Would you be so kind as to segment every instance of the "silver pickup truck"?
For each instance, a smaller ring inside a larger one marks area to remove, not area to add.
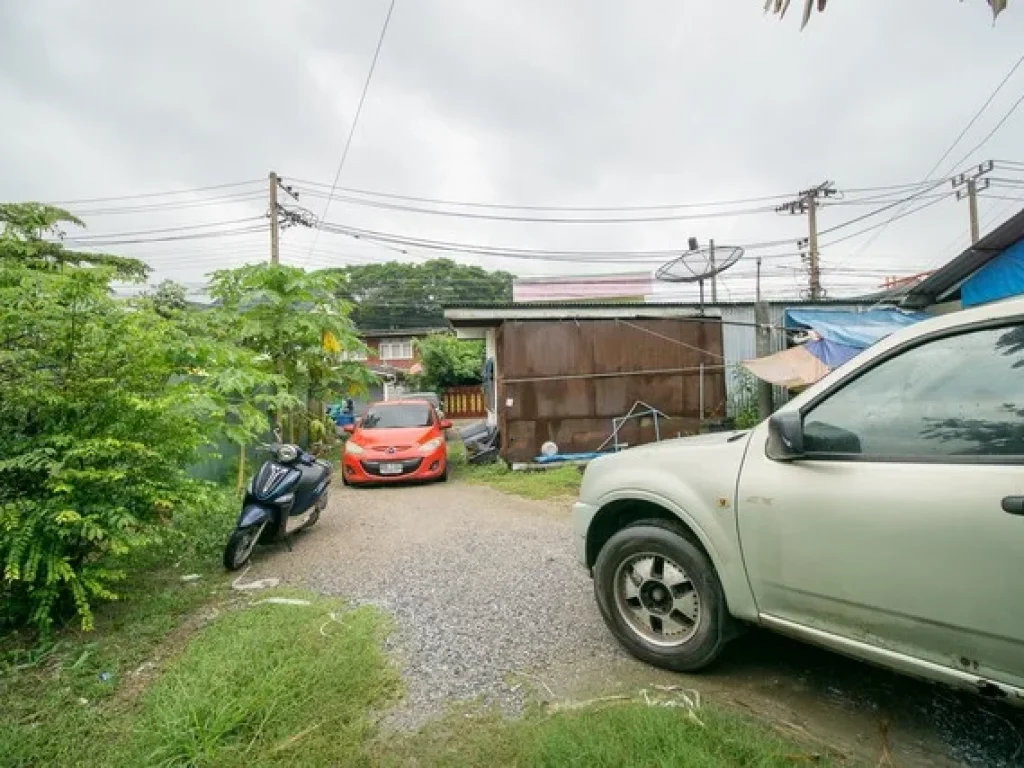
[[[579,560],[592,572],[598,606],[608,627],[630,652],[649,663],[679,671],[697,670],[711,663],[744,624],[755,624],[886,667],[1024,703],[1024,300],[1013,300],[928,320],[887,338],[823,379],[753,430],[685,438],[633,449],[594,461],[587,469],[574,515]]]

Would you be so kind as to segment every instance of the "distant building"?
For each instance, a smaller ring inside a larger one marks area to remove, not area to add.
[[[369,403],[392,398],[402,393],[407,375],[421,373],[422,369],[416,341],[436,333],[450,333],[450,328],[410,328],[406,329],[361,329],[358,336],[367,348],[367,353],[346,353],[346,359],[365,363],[380,380],[379,384],[372,386],[367,394],[355,399],[356,412],[361,412]]]

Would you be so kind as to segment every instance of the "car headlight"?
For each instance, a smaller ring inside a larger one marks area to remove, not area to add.
[[[420,445],[419,452],[426,455],[434,452],[444,443],[443,438],[438,437],[430,440]]]
[[[285,444],[278,447],[276,454],[277,460],[283,463],[289,463],[295,461],[298,456],[298,449],[293,445]]]
[[[364,447],[359,444],[354,442],[350,438],[350,440],[346,442],[345,449],[345,453],[352,455],[362,455],[365,451]]]

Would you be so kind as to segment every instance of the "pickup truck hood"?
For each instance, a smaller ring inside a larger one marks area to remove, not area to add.
[[[727,431],[673,439],[636,447],[627,452],[635,454],[643,453],[648,454],[668,450],[679,450],[698,449],[731,444],[735,442],[744,443],[743,437],[747,431]]]
[[[581,500],[599,505],[604,497],[621,495],[635,490],[677,498],[681,490],[685,489],[685,496],[696,497],[710,507],[720,504],[720,499],[727,498],[731,504],[735,493],[736,481],[751,433],[738,431],[710,434],[674,439],[632,448],[594,461],[588,467],[581,490]]]

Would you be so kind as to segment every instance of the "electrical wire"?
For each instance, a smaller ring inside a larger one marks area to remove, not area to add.
[[[442,206],[476,209],[518,211],[536,211],[556,213],[593,213],[606,212],[610,213],[658,211],[776,202],[794,197],[794,192],[764,196],[712,201],[634,205],[596,206],[575,206],[493,203],[396,194],[349,187],[335,188],[350,195],[373,197]],[[915,189],[929,182],[914,182],[916,183],[848,189],[843,191],[850,194]],[[292,182],[314,195],[318,192],[317,187],[330,188],[327,184],[293,178]]]
[[[369,200],[345,196],[333,195],[329,200],[374,208],[420,214],[479,220],[556,224],[627,224],[717,218],[758,214],[774,213],[774,206],[762,206],[744,209],[684,214],[668,214],[652,216],[609,217],[544,217],[524,215],[509,215],[460,211],[441,210],[403,204]],[[328,197],[322,193],[299,189],[303,194],[315,196]]]
[[[125,232],[79,235],[73,237],[78,242],[87,242],[95,240],[104,240],[132,236],[138,236],[150,234],[161,234],[222,226],[236,225],[261,220],[263,216],[255,216],[240,219],[191,225],[181,225],[173,227]]]
[[[350,150],[351,145],[380,54],[395,6],[395,0],[390,0],[388,10],[382,26],[380,34],[358,103],[333,180],[331,190],[328,194],[320,220],[325,220],[331,204],[331,200],[338,183]],[[310,254],[315,249],[320,230],[316,229],[310,250]]]
[[[925,180],[929,179],[948,157],[973,126],[988,108],[1007,83],[1024,62],[1023,54],[1014,64],[952,143],[934,164],[926,175]],[[994,129],[973,149],[960,161],[953,164],[945,175],[949,176],[972,154],[984,145],[1006,121],[1019,105],[1019,100]],[[886,225],[879,230],[850,257],[855,258],[860,255],[877,240],[893,221],[898,219],[894,216]]]
[[[236,182],[158,192],[146,193],[109,197],[99,197],[69,200],[48,201],[46,205],[61,206],[142,199],[176,195],[238,187],[263,183],[261,180],[252,181]]]
[[[79,218],[98,216],[171,211],[220,205],[228,205],[259,200],[265,200],[265,194],[260,192],[246,192],[237,194],[211,198],[164,203],[160,203],[123,207],[111,207],[91,209],[79,209],[69,206],[69,211]]]

